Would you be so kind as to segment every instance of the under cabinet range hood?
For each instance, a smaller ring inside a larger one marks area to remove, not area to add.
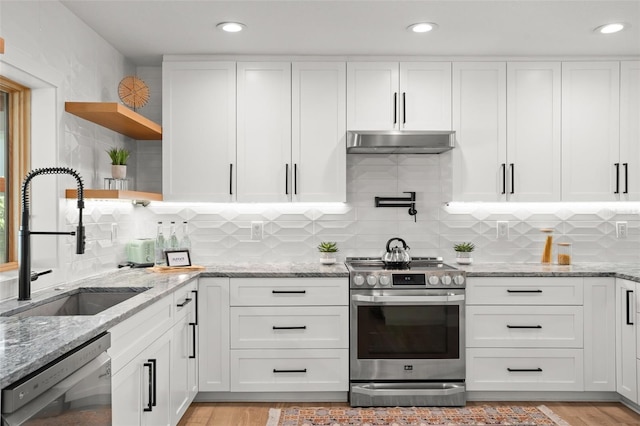
[[[454,131],[347,131],[347,153],[352,154],[363,153],[386,154],[404,153],[409,154],[439,154],[450,150],[454,148]]]

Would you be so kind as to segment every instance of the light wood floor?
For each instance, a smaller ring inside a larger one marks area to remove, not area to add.
[[[293,406],[349,406],[346,403],[194,403],[190,407],[178,426],[265,426],[268,419],[269,408],[281,408]],[[578,402],[574,403],[558,402],[501,402],[497,403],[477,402],[468,402],[467,405],[545,405],[566,421],[572,426],[640,426],[640,416],[620,403],[598,403]]]

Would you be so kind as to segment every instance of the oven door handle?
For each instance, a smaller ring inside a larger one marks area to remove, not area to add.
[[[390,396],[441,396],[452,395],[465,392],[465,386],[459,385],[453,385],[449,388],[441,389],[421,389],[417,388],[401,389],[391,389],[387,388],[377,389],[372,389],[354,385],[351,389],[353,393],[363,394],[370,396],[383,396],[381,395]]]
[[[437,303],[460,302],[465,300],[465,294],[440,296],[413,295],[405,296],[391,296],[365,295],[357,294],[352,296],[352,300],[355,302],[362,302],[380,304],[401,304],[424,305],[434,304]]]

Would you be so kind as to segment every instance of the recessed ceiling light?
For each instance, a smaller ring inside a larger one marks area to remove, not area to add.
[[[608,24],[597,27],[594,31],[604,34],[609,34],[618,32],[624,29],[625,27],[626,26],[622,23],[610,23],[612,24]]]
[[[243,30],[246,26],[244,24],[236,22],[222,22],[216,25],[218,26],[216,27],[226,32],[239,32]]]
[[[416,23],[407,27],[407,30],[410,31],[417,33],[424,33],[432,31],[438,28],[438,25],[434,23]]]

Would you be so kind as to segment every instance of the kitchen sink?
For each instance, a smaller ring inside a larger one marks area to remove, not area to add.
[[[80,288],[56,296],[44,302],[18,311],[15,310],[4,315],[19,318],[37,316],[71,316],[80,315],[87,316],[97,314],[105,310],[131,298],[149,289],[150,288]]]

